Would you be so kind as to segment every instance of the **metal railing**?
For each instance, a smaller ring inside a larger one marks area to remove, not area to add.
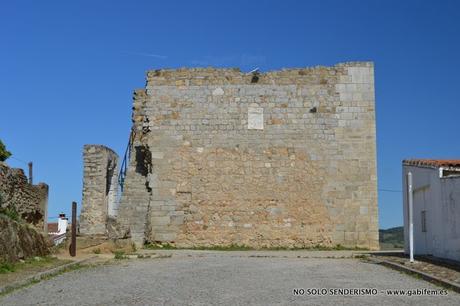
[[[135,132],[133,128],[130,133],[128,144],[123,158],[118,177],[118,183],[120,187],[121,192],[123,192],[123,189],[127,171],[131,154],[133,144],[135,136]]]

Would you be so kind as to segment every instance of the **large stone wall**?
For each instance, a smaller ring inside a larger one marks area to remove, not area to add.
[[[318,244],[329,246],[338,244],[378,249],[378,235],[373,64],[368,62],[339,64],[335,66],[284,70],[258,74],[245,74],[236,69],[194,69],[160,70],[148,72],[146,90],[136,90],[134,97],[132,152],[118,215],[118,223],[138,244],[146,241],[172,242],[181,247],[240,244],[255,247],[310,247]]]
[[[115,217],[117,213],[117,204],[116,206],[118,187],[118,155],[113,151],[105,146],[97,145],[85,145],[83,150],[84,172],[82,202],[82,210],[80,216],[80,233],[84,235],[107,235],[107,225],[109,217]]]
[[[0,209],[12,211],[16,211],[21,218],[28,223],[37,227],[38,229],[43,230],[48,201],[48,185],[43,183],[35,185],[30,184],[22,169],[16,168],[11,168],[4,163],[0,161]]]

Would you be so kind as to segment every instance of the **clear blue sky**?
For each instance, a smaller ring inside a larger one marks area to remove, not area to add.
[[[264,71],[288,67],[330,65],[345,61],[375,61],[378,164],[378,189],[401,190],[401,159],[413,157],[440,158],[460,158],[459,124],[460,52],[460,1],[233,1],[3,1],[0,7],[0,137],[17,159],[35,162],[35,181],[44,181],[50,185],[50,216],[55,216],[61,211],[69,213],[72,199],[81,204],[82,170],[82,146],[87,143],[104,144],[123,154],[129,134],[133,90],[144,86],[146,69],[169,67],[198,66],[240,67],[244,72],[258,66]],[[401,193],[379,191],[380,227],[386,228],[402,224]],[[19,160],[8,159],[10,166],[25,167]]]

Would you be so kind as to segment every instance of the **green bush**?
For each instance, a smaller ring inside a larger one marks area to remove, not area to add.
[[[0,208],[0,214],[6,215],[6,216],[15,221],[20,221],[21,219],[18,213],[14,207],[8,207],[4,208]]]
[[[0,139],[0,161],[4,161],[10,157],[12,155],[11,152],[8,151],[2,141]]]
[[[127,259],[127,255],[126,257],[124,251],[119,250],[117,251],[112,252],[114,253],[114,258],[117,259]]]
[[[15,266],[11,263],[6,262],[2,261],[0,261],[0,274],[8,273],[10,272],[14,272],[15,270]]]

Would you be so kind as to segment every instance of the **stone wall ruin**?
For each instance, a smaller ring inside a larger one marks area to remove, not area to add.
[[[378,249],[378,226],[375,137],[375,117],[373,64],[368,62],[338,64],[334,66],[283,70],[264,73],[246,74],[236,69],[204,68],[148,71],[146,88],[134,91],[132,148],[116,222],[124,236],[128,236],[137,243],[152,242],[174,243],[178,247],[245,245],[257,248],[331,246],[338,245]],[[87,219],[90,211],[85,207],[90,201],[84,187],[83,203]]]
[[[28,179],[23,170],[19,168],[10,168],[5,162],[0,162],[0,212],[8,210],[8,211],[17,213],[20,218],[29,224],[33,225],[40,230],[44,230],[45,226],[45,221],[48,203],[48,185],[44,183],[39,183],[35,185],[29,183]]]
[[[118,155],[113,151],[105,146],[97,145],[85,145],[83,152],[84,167],[83,194],[82,210],[80,216],[80,233],[84,235],[107,235],[107,225],[110,218],[116,218],[118,206],[117,204],[118,186]]]

